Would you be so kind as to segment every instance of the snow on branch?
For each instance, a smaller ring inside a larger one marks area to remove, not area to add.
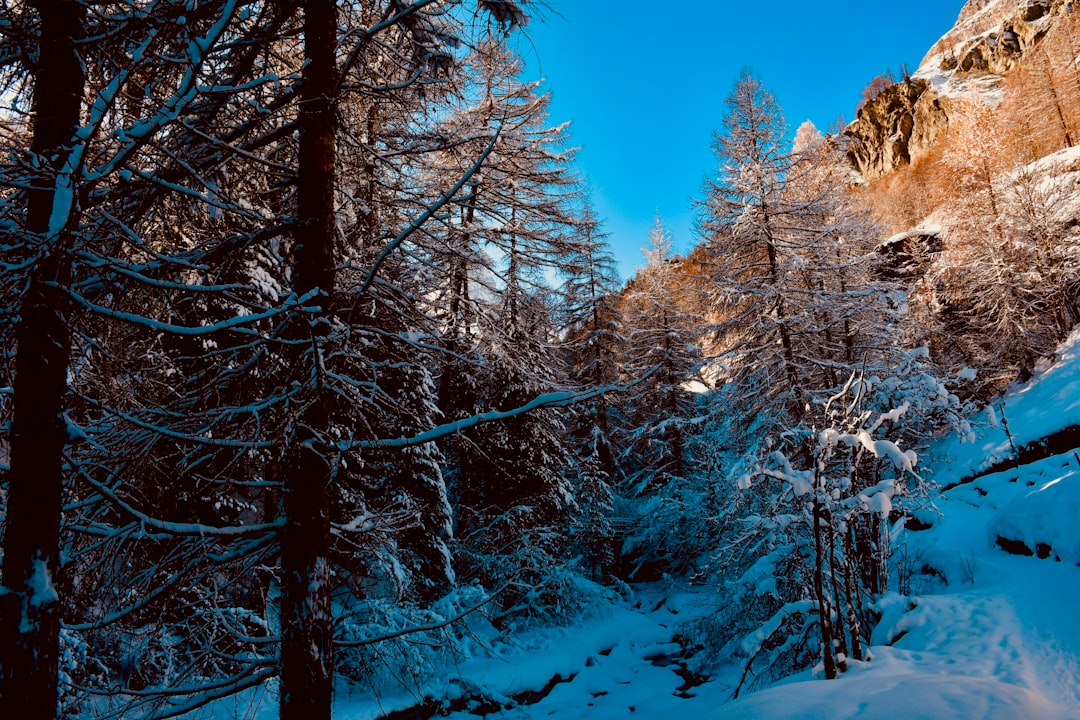
[[[357,292],[358,297],[363,295],[373,283],[383,262],[409,237],[421,227],[443,207],[452,200],[483,165],[494,149],[502,131],[501,124],[496,130],[488,145],[477,159],[452,188],[444,194],[386,246],[372,264],[367,277]]]
[[[507,411],[498,411],[494,410],[476,414],[463,419],[439,425],[429,430],[410,437],[364,441],[344,441],[337,443],[338,450],[345,451],[360,448],[401,448],[424,444],[477,425],[513,417],[536,410],[550,408],[571,406],[612,392],[625,392],[651,376],[660,366],[656,365],[641,376],[628,383],[607,385],[582,391],[564,391],[542,394],[525,404]]]
[[[460,621],[469,615],[479,610],[516,583],[508,582],[497,589],[482,601],[463,610],[451,618],[435,623],[427,625],[418,625],[405,628],[384,635],[354,640],[335,640],[334,645],[338,648],[351,648],[371,645],[399,638],[407,635],[424,632],[430,632],[442,629]]]
[[[119,720],[133,717],[132,711],[141,706],[148,706],[147,713],[141,717],[161,720],[186,715],[202,708],[219,699],[235,695],[246,689],[258,686],[278,674],[277,659],[270,658],[263,662],[257,663],[222,681],[216,682],[199,682],[183,687],[139,691],[125,690],[124,695],[135,698],[131,703],[121,705],[112,711],[98,716],[100,720]],[[110,689],[100,694],[113,694],[114,690]],[[90,688],[81,688],[93,692]]]
[[[141,512],[128,502],[119,497],[113,490],[95,479],[88,473],[80,469],[79,474],[85,481],[115,505],[132,516],[144,526],[163,533],[179,536],[226,538],[242,538],[260,536],[275,532],[282,526],[282,522],[267,523],[244,526],[219,527],[195,523],[183,523],[160,520]]]
[[[92,183],[98,181],[127,164],[128,160],[159,130],[178,119],[198,93],[199,89],[198,79],[211,48],[226,32],[237,9],[237,0],[229,0],[221,10],[221,16],[202,38],[190,40],[188,47],[190,64],[175,92],[154,115],[131,126],[116,131],[116,137],[123,145],[113,157],[99,166],[83,173],[85,180]],[[129,71],[126,71],[115,79],[106,92],[99,96],[92,107],[91,120],[79,134],[88,137],[104,122],[113,101]]]
[[[77,303],[90,312],[147,327],[154,330],[181,336],[202,336],[229,329],[254,335],[257,331],[245,326],[259,321],[277,316],[290,311],[297,307],[302,307],[305,302],[315,297],[319,293],[317,288],[299,298],[293,295],[286,299],[282,306],[259,313],[234,317],[215,323],[197,326],[189,326],[166,323],[133,313],[122,311],[96,304],[70,287],[62,288]]]

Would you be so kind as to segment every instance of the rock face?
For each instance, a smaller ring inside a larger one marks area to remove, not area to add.
[[[1080,0],[969,0],[962,10],[955,26],[933,48],[914,77],[889,87],[859,109],[855,121],[843,132],[849,141],[848,159],[864,178],[872,180],[923,156],[948,127],[952,114],[962,111],[957,102],[958,97],[977,98],[977,87],[990,90],[1040,42],[1051,28],[1056,17],[1066,13],[1080,12]],[[995,104],[992,94],[987,96],[989,104]]]
[[[960,51],[946,58],[946,62],[954,60],[956,72],[969,73],[987,72],[1004,76],[1027,52],[1042,39],[1050,27],[1050,20],[1072,4],[1061,0],[1030,0],[1015,10],[1012,16],[1002,22],[995,30],[978,36],[962,45]]]
[[[990,36],[1010,43],[1009,33],[1015,33],[1022,46],[1029,46],[1040,19],[1073,10],[1074,0],[969,0],[960,13],[955,26],[938,41],[923,60],[923,66],[941,54],[961,54],[971,47],[961,49],[962,45],[975,43],[980,39]]]
[[[847,158],[865,179],[873,179],[885,174],[899,166],[914,161],[927,152],[937,138],[948,126],[948,99],[937,96],[926,80],[914,78],[890,86],[859,109],[856,120],[843,132],[849,141]]]
[[[900,280],[912,283],[925,275],[936,255],[942,251],[942,242],[939,229],[918,228],[917,229],[896,235],[882,242],[875,250],[878,261],[874,270],[878,277],[889,280]]]

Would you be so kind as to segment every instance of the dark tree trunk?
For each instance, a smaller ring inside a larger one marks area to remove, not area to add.
[[[814,525],[815,556],[814,577],[814,591],[818,607],[821,636],[824,671],[827,679],[833,679],[837,677],[837,672],[833,642],[833,630],[831,610],[831,605],[825,594],[823,577],[824,573],[824,545],[823,538],[825,519],[822,506],[820,500],[815,497],[812,508],[812,517]]]
[[[282,535],[281,684],[280,717],[284,720],[330,720],[334,666],[330,590],[330,480],[333,473],[334,453],[324,436],[329,424],[329,394],[316,373],[319,349],[327,332],[326,320],[330,312],[335,281],[333,197],[335,178],[336,95],[339,87],[336,63],[337,11],[335,0],[307,0],[304,5],[305,60],[300,98],[298,190],[298,216],[295,234],[293,280],[295,293],[301,297],[318,290],[317,295],[303,304],[310,310],[298,316],[293,337],[299,349],[295,365],[301,383],[317,383],[300,420],[289,453],[283,483],[284,526]]]
[[[845,618],[842,608],[842,597],[839,587],[837,560],[835,541],[836,534],[832,527],[831,511],[825,515],[829,528],[828,540],[829,570],[836,615],[834,634],[834,643],[837,653],[837,665],[839,672],[847,672],[847,667],[846,659],[848,654],[845,622]]]
[[[797,392],[799,391],[797,374],[794,359],[793,346],[789,328],[788,329],[783,295],[779,292],[780,284],[778,255],[775,244],[770,232],[766,245],[771,284],[777,291],[774,309],[779,329],[784,356],[786,371],[791,388]],[[802,405],[796,407],[796,415],[802,415]],[[766,213],[764,206],[761,210]]]
[[[78,122],[84,83],[82,66],[74,44],[81,32],[83,8],[72,0],[35,2],[41,18],[39,57],[35,80],[32,151],[42,160],[42,171],[28,194],[27,230],[47,244],[23,300],[15,333],[17,348],[6,529],[4,538],[3,589],[0,607],[0,707],[5,717],[36,720],[56,717],[59,622],[59,599],[54,588],[59,578],[60,519],[63,494],[63,453],[67,438],[64,414],[70,347],[62,287],[70,281],[65,231],[49,234],[54,202],[64,206],[64,196],[57,197],[57,174],[69,157],[69,146]],[[72,197],[71,189],[62,191],[66,197]],[[65,226],[71,214],[64,212]]]
[[[469,334],[471,322],[471,302],[469,294],[469,256],[471,237],[469,230],[464,230],[461,235],[460,252],[452,259],[451,282],[451,294],[449,306],[452,328],[462,335]],[[463,225],[467,228],[471,227],[474,221],[479,188],[478,184],[473,184],[462,217]]]
[[[853,583],[853,570],[852,565],[855,555],[852,529],[848,528],[844,534],[844,573],[845,591],[848,607],[848,623],[851,631],[852,649],[852,656],[855,660],[862,661],[864,657],[861,640],[861,631],[859,623],[861,604],[859,590]]]

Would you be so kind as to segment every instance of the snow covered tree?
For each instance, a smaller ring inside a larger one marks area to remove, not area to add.
[[[792,301],[789,258],[807,239],[786,234],[785,216],[792,208],[784,196],[786,174],[794,168],[796,159],[785,147],[786,126],[779,105],[762,84],[747,71],[741,76],[726,104],[728,111],[714,146],[720,165],[720,181],[708,183],[699,227],[719,270],[716,276],[717,301],[725,318],[718,328],[732,371],[730,381],[741,385],[751,404],[750,416],[768,404],[781,405],[785,416],[796,419],[804,404],[793,339],[793,322],[799,317],[798,310],[790,308]]]
[[[576,240],[578,180],[570,168],[574,150],[567,148],[566,125],[548,126],[549,95],[537,93],[538,83],[520,81],[521,64],[502,40],[489,39],[479,45],[470,60],[466,84],[454,109],[437,129],[447,138],[455,138],[430,164],[422,180],[441,190],[468,173],[468,181],[458,188],[451,202],[456,212],[443,218],[444,227],[426,243],[426,259],[438,274],[431,279],[437,290],[430,310],[450,335],[465,336],[490,332],[510,332],[518,323],[517,308],[528,294],[547,287],[546,273],[564,266],[573,254]],[[510,326],[493,328],[481,308],[494,295],[502,300]]]
[[[559,347],[567,360],[570,383],[585,387],[609,387],[619,381],[622,338],[614,261],[605,243],[606,234],[600,232],[600,224],[587,204],[582,213],[575,258],[567,273],[558,310],[565,337]],[[596,576],[602,576],[614,561],[613,534],[608,518],[613,506],[613,488],[621,484],[621,473],[613,430],[613,399],[601,396],[571,408],[567,422],[573,462],[571,472],[580,513],[574,534],[578,548]]]
[[[634,385],[617,398],[617,410],[612,413],[613,430],[621,473],[620,484],[616,489],[616,512],[634,521],[634,528],[624,543],[622,560],[632,568],[644,568],[649,573],[687,567],[694,555],[685,548],[686,515],[695,511],[687,503],[687,487],[692,481],[691,441],[698,416],[698,398],[692,386],[697,381],[701,358],[700,341],[704,332],[695,285],[680,269],[680,261],[672,255],[671,233],[657,217],[645,251],[647,264],[625,287],[620,303],[622,343],[620,360],[622,379]]]
[[[72,231],[41,262],[70,261],[70,271],[46,285],[74,338],[70,358],[63,342],[50,344],[65,357],[37,370],[61,370],[57,408],[42,404],[68,448],[63,466],[72,499],[63,536],[78,583],[43,583],[41,605],[55,616],[48,589],[58,589],[91,659],[72,682],[122,714],[164,702],[179,710],[261,682],[278,671],[274,604],[277,540],[283,541],[286,593],[285,684],[284,702],[329,713],[330,634],[328,537],[329,524],[391,543],[412,569],[416,595],[439,593],[451,576],[445,551],[449,512],[432,443],[422,444],[389,482],[404,486],[378,501],[402,505],[401,524],[374,532],[349,525],[363,509],[335,506],[345,469],[362,467],[360,446],[410,428],[422,433],[436,421],[428,362],[432,336],[421,337],[399,279],[415,275],[399,264],[392,279],[390,256],[443,205],[440,190],[424,195],[399,175],[366,176],[347,188],[350,200],[373,197],[372,186],[387,191],[373,209],[404,208],[378,217],[345,211],[334,169],[344,164],[334,123],[346,90],[370,98],[398,101],[412,86],[444,84],[454,59],[448,46],[467,31],[458,18],[422,2],[376,8],[348,47],[338,47],[334,3],[238,3],[223,1],[198,5],[163,3],[143,17],[124,6],[95,6],[82,47],[87,90],[74,92],[74,118],[58,148],[74,139],[74,151],[54,153],[59,173],[21,147],[6,147],[3,182],[5,207],[16,207],[30,176],[58,176],[61,188],[79,186],[80,223],[50,199],[44,216]],[[4,61],[15,86],[35,86],[21,60],[34,57],[36,33],[52,33],[58,13],[74,23],[87,3],[42,3],[38,13],[28,6],[7,7]],[[31,235],[5,222],[4,267],[35,270]],[[5,543],[25,536],[19,525],[36,517],[23,508],[19,489],[4,499]],[[19,338],[3,376],[33,377],[33,343]],[[4,317],[18,317],[27,272],[4,274]],[[419,128],[425,104],[385,104],[379,107],[401,127]],[[399,83],[377,82],[376,48],[401,64],[420,63],[418,73],[399,66]],[[506,26],[524,20],[516,2],[479,2],[469,9],[491,8]],[[364,414],[392,407],[413,426],[364,424]],[[357,218],[348,265],[345,273],[337,223]],[[32,404],[3,395],[5,416],[14,408],[14,441]],[[320,592],[321,624],[303,625],[310,599],[312,589]],[[301,17],[320,46],[305,66]],[[138,654],[115,650],[153,636]],[[60,495],[38,508],[59,515]],[[372,470],[393,460],[372,450]],[[11,473],[18,478],[25,453],[18,449]],[[326,652],[311,658],[311,633]],[[279,528],[278,502],[285,506],[286,529]],[[13,564],[21,553],[14,544],[4,558]],[[64,81],[82,81],[79,72],[64,72]],[[51,84],[37,77],[36,97]],[[185,639],[165,646],[169,631]],[[338,17],[356,23],[353,7]],[[205,688],[190,681],[212,678]]]
[[[944,159],[960,192],[943,212],[943,247],[926,280],[929,290],[920,300],[931,303],[928,335],[944,361],[960,367],[980,366],[980,382],[991,393],[1016,376],[1022,379],[1029,377],[1038,358],[1052,351],[1054,345],[1067,333],[1076,318],[1069,259],[1075,251],[1075,234],[1066,229],[1064,205],[1067,195],[1054,160],[1029,165],[1012,157],[997,141],[1000,134],[990,107],[973,108],[949,130],[954,140]]]
[[[547,126],[548,96],[536,94],[537,84],[519,81],[520,63],[503,41],[487,39],[476,47],[453,112],[447,113],[437,128],[444,137],[457,139],[417,170],[421,183],[442,190],[453,181],[458,182],[448,203],[451,208],[421,241],[421,251],[430,273],[425,303],[450,353],[440,376],[440,409],[451,420],[491,411],[505,412],[563,384],[565,377],[555,351],[549,276],[574,263],[579,243],[577,210],[578,180],[569,170],[572,152],[566,149],[565,126]],[[562,558],[564,545],[554,528],[567,526],[574,504],[566,476],[568,462],[561,411],[545,410],[464,432],[446,442],[447,473],[456,509],[456,546],[462,579],[478,577],[488,586],[497,586],[514,576],[533,586]],[[503,601],[529,611],[543,611],[543,601],[534,603],[519,593],[507,593]]]
[[[720,179],[707,185],[700,226],[711,263],[717,321],[714,326],[723,378],[738,394],[739,411],[764,434],[780,433],[799,424],[808,407],[830,397],[855,367],[887,361],[893,339],[887,286],[870,278],[871,254],[877,229],[851,199],[840,162],[828,141],[810,127],[800,128],[798,149],[786,148],[784,119],[774,98],[750,74],[743,74],[728,102],[729,112],[715,145],[720,164]]]
[[[671,233],[658,217],[649,235],[649,245],[645,250],[647,265],[628,285],[623,297],[622,312],[625,340],[622,363],[624,376],[630,379],[652,373],[625,396],[622,422],[626,436],[622,453],[628,462],[627,477],[632,494],[646,493],[663,485],[671,478],[684,476],[687,462],[685,421],[692,415],[693,395],[688,388],[700,363],[700,342],[702,327],[693,314],[694,300],[685,296],[689,285],[679,273],[672,252]]]
[[[725,584],[724,597],[741,611],[716,618],[722,652],[747,657],[747,673],[763,653],[781,673],[820,657],[829,678],[844,669],[844,657],[861,655],[866,627],[863,607],[887,586],[883,568],[888,551],[884,487],[899,494],[903,474],[913,470],[907,451],[931,425],[956,412],[957,400],[922,362],[922,352],[904,350],[898,320],[904,297],[872,273],[877,229],[853,200],[843,165],[831,141],[806,124],[798,130],[794,148],[786,148],[779,106],[754,78],[744,74],[729,101],[729,114],[716,143],[721,164],[720,181],[708,184],[701,225],[715,269],[720,384],[715,395],[727,414],[723,433],[739,439],[720,451],[715,464],[728,467],[718,493],[720,538],[715,568],[738,581]],[[870,440],[875,432],[888,429],[889,440]],[[848,451],[837,452],[835,438],[841,436]],[[815,649],[808,633],[816,629],[820,641]]]

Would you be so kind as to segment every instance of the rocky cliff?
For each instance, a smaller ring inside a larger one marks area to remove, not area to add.
[[[949,126],[950,118],[975,104],[997,105],[1002,95],[1002,82],[1011,70],[1024,61],[1045,37],[1060,17],[1080,11],[1080,2],[1072,0],[970,0],[961,11],[956,24],[932,49],[913,76],[886,89],[859,109],[855,119],[844,132],[849,142],[848,157],[854,167],[868,180],[879,177],[904,164],[914,162],[927,153]]]
[[[926,153],[937,138],[948,126],[948,99],[939,96],[925,79],[910,78],[902,82],[892,85],[859,109],[856,119],[844,132],[848,140],[848,159],[865,179],[874,179],[901,165],[909,163]]]

